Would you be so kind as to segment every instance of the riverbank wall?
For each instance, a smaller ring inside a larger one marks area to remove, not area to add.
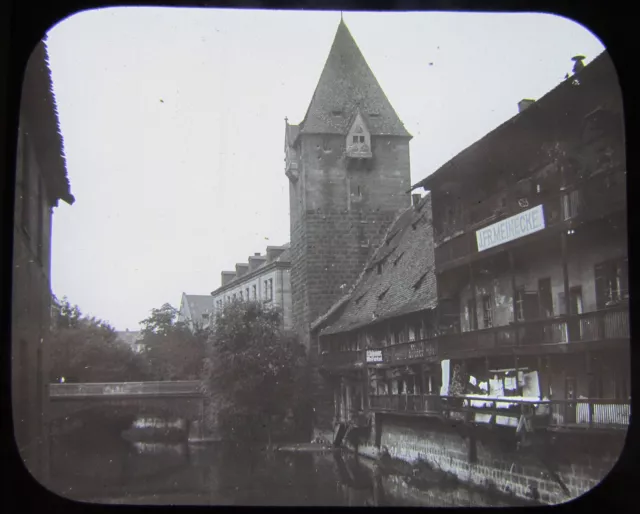
[[[381,414],[376,414],[376,419],[368,433],[361,434],[357,446],[347,441],[346,446],[366,457],[378,458],[381,449],[386,449],[390,457],[414,465],[420,462],[425,463],[433,469],[447,473],[464,483],[548,505],[563,503],[583,495],[598,485],[612,469],[622,452],[626,433],[539,433],[528,447],[519,446],[514,427],[475,427],[437,419],[415,418]],[[333,441],[333,434],[319,433],[314,435]]]

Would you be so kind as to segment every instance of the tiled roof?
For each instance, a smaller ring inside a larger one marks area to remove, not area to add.
[[[363,273],[348,296],[339,301],[325,316],[315,321],[314,327],[320,326],[324,318],[327,324],[320,334],[328,334],[348,331],[377,321],[436,307],[437,292],[434,265],[433,230],[431,220],[431,202],[430,195],[426,195],[417,206],[407,209],[397,218],[388,231],[385,240],[377,250],[367,265]]]
[[[63,146],[63,140],[60,129],[57,109],[55,100],[47,50],[45,42],[41,41],[34,49],[27,63],[23,78],[21,111],[29,122],[29,134],[34,141],[39,161],[48,163],[41,170],[54,204],[60,199],[69,204],[73,204],[75,199],[71,192]]]
[[[511,164],[514,146],[506,142],[509,136],[521,145],[525,142],[537,145],[538,139],[529,136],[532,130],[544,132],[548,137],[553,138],[553,128],[562,124],[571,114],[571,108],[567,100],[576,91],[573,82],[576,77],[572,75],[550,90],[530,107],[518,113],[501,124],[461,151],[435,171],[411,187],[410,191],[421,188],[429,189],[440,181],[450,179],[452,171],[478,173],[479,163],[488,162],[493,169],[503,161]],[[596,57],[580,71],[578,77],[585,82],[599,75],[609,76],[615,81],[616,73],[614,65],[606,49]],[[478,155],[482,152],[491,152],[491,159]],[[602,93],[599,97],[602,101],[606,100],[606,96]],[[531,125],[533,120],[537,120],[535,130]]]
[[[300,131],[300,126],[298,125],[292,125],[287,123],[286,125],[286,129],[285,140],[289,145],[293,145],[293,144],[297,137]]]
[[[189,295],[185,294],[185,297],[188,304],[191,315],[191,319],[197,321],[202,320],[202,315],[213,310],[214,305],[213,301],[213,297],[209,295]]]
[[[372,135],[387,135],[411,137],[405,128],[380,86],[345,24],[341,20],[332,47],[303,122],[300,125],[300,133],[312,133],[317,134],[330,133],[347,134],[358,106]]]

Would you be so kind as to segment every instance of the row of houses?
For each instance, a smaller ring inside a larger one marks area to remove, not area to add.
[[[630,348],[625,147],[621,95],[612,63],[606,51],[542,98],[521,103],[520,112],[411,188],[412,192],[423,189],[426,196],[413,194],[413,205],[405,209],[389,227],[351,290],[311,324],[310,330],[319,354],[319,369],[334,395],[332,422],[353,421],[361,411],[424,414],[439,412],[443,396],[459,395],[474,399],[507,397],[514,402],[547,400],[551,405],[549,424],[566,428],[597,424],[601,427],[626,427],[630,413]],[[505,417],[503,423],[517,425],[519,419]]]
[[[206,329],[212,327],[217,313],[221,312],[225,305],[235,301],[258,301],[268,307],[278,309],[282,315],[283,329],[292,330],[292,302],[290,273],[291,263],[289,247],[288,243],[282,246],[268,246],[264,255],[256,253],[248,258],[246,263],[237,263],[234,271],[221,271],[221,286],[207,295],[195,295],[183,293],[181,300],[178,317],[178,321],[187,323],[193,329],[198,326]]]

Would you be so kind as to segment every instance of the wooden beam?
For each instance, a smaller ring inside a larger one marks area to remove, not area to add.
[[[513,323],[516,324],[518,320],[517,319],[516,300],[517,292],[516,288],[515,267],[515,261],[514,256],[512,250],[507,250],[509,262],[509,266],[511,279],[512,295],[513,319]],[[519,331],[517,326],[515,326],[515,340],[516,346],[519,346]]]
[[[567,318],[566,329],[567,343],[569,343],[571,339],[569,322],[570,310],[570,292],[568,270],[568,259],[567,236],[566,230],[561,231],[561,254],[563,278],[564,299],[565,305],[565,314]]]

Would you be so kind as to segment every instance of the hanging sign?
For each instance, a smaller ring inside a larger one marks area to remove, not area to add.
[[[383,362],[382,350],[367,350],[366,353],[366,362],[369,363],[379,363]]]
[[[478,250],[480,252],[537,232],[545,228],[545,222],[543,208],[542,204],[522,212],[476,231],[476,235]]]

